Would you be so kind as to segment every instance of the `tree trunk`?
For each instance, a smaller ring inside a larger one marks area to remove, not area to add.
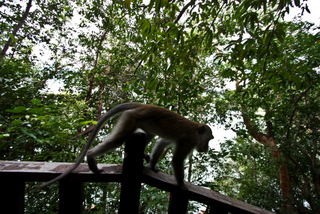
[[[295,213],[295,209],[292,190],[290,184],[290,179],[289,172],[284,159],[283,159],[275,140],[273,137],[272,130],[268,127],[269,131],[267,132],[271,133],[267,135],[258,131],[256,127],[252,124],[247,115],[245,114],[246,108],[242,106],[242,116],[247,129],[250,135],[260,143],[270,148],[273,153],[273,160],[275,160],[278,166],[280,181],[280,185],[283,198],[283,203],[284,207],[288,212]]]
[[[260,143],[267,147],[269,147],[273,153],[273,160],[275,160],[278,166],[281,190],[283,199],[283,206],[286,211],[292,213],[297,213],[294,205],[292,189],[291,190],[289,172],[284,159],[283,159],[275,140],[273,131],[272,124],[266,122],[268,131],[268,134],[265,134],[259,131],[256,126],[252,124],[247,114],[246,115],[247,110],[245,106],[241,105],[242,110],[242,114],[243,120],[248,131],[251,136]],[[236,88],[238,91],[239,87],[239,82],[236,82]]]

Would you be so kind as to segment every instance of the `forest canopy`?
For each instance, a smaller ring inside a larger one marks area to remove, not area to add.
[[[308,5],[312,1],[288,0],[214,0],[210,1],[152,0],[101,1],[97,0],[27,0],[0,1],[0,160],[70,162],[74,162],[81,152],[87,139],[101,115],[118,104],[134,101],[162,106],[193,120],[226,130],[236,135],[214,143],[206,154],[194,152],[185,163],[185,179],[193,183],[277,213],[320,213],[320,66],[320,25],[302,20],[304,14],[312,12]],[[84,207],[95,207],[83,212],[114,213],[118,208],[120,184],[114,183],[97,184],[87,183]],[[26,213],[56,212],[58,208],[58,193],[55,185],[39,193],[30,191],[40,183],[30,182],[26,186]],[[168,205],[168,194],[145,184],[141,196],[141,213],[166,213]],[[99,163],[122,163],[123,147],[98,158]],[[168,149],[157,165],[163,173],[172,174],[170,165],[172,150]],[[95,146],[113,129],[115,117],[100,131]],[[293,21],[285,21],[284,17],[294,8],[299,8],[301,12]],[[189,212],[197,212],[202,205],[190,202]],[[152,148],[152,144],[147,149],[148,153]]]

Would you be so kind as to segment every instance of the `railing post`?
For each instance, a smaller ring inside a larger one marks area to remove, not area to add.
[[[141,186],[141,182],[143,166],[143,162],[144,152],[146,141],[146,134],[140,132],[132,135],[127,141],[125,145],[125,149],[126,155],[123,162],[122,181],[121,189],[120,200],[119,214],[128,214],[126,213],[134,214],[138,214],[139,210],[139,203]]]
[[[170,192],[170,198],[169,203],[168,214],[185,213],[187,213],[188,199],[187,191],[179,190],[175,190],[177,191]]]
[[[83,186],[83,182],[68,180],[64,179],[59,182],[59,214],[79,213],[83,213]]]
[[[23,214],[24,212],[24,206],[25,182],[17,179],[17,180],[13,179],[9,180],[5,179],[0,179],[1,185],[1,190],[0,199],[1,213],[12,213]]]

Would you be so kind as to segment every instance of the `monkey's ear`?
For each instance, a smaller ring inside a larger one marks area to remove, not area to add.
[[[198,128],[198,132],[201,136],[202,135],[204,134],[206,130],[204,125]]]

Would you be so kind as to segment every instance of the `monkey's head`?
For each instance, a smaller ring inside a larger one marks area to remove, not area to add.
[[[198,129],[198,142],[196,148],[197,151],[200,152],[204,152],[208,151],[208,145],[210,140],[214,138],[212,134],[212,132],[209,126],[205,125],[201,125]]]

